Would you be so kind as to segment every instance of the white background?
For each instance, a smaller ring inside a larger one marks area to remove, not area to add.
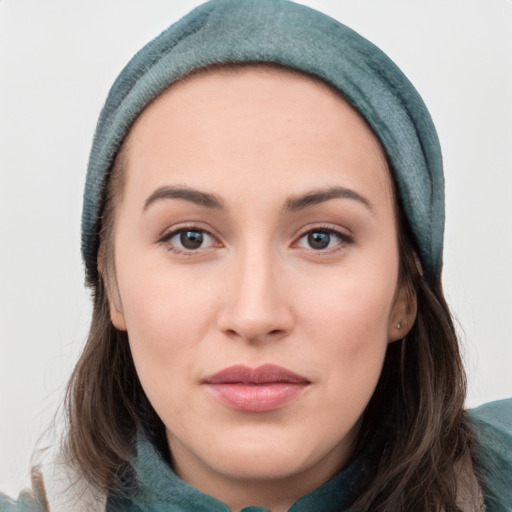
[[[80,209],[87,158],[98,113],[114,78],[137,49],[200,2],[167,0],[0,0],[0,489],[12,495],[27,478],[32,449],[57,408],[66,381],[86,336],[90,312],[89,298],[84,288],[79,246]],[[512,307],[512,0],[310,0],[302,2],[324,11],[360,32],[387,52],[407,74],[423,96],[436,123],[444,151],[447,193],[447,221],[445,251],[445,290],[459,325],[469,374],[469,406],[512,394],[512,338],[509,325]]]

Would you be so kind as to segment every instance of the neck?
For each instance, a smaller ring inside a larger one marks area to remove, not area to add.
[[[294,502],[323,484],[335,475],[341,468],[340,461],[347,462],[350,453],[345,450],[336,450],[312,465],[303,465],[307,468],[299,472],[290,471],[281,475],[274,474],[269,476],[252,474],[245,477],[234,477],[207,466],[178,442],[169,442],[172,449],[172,461],[173,469],[179,477],[199,490],[216,498],[228,505],[233,512],[237,512],[248,506],[255,506],[264,507],[274,512],[286,512]],[[256,460],[253,467],[259,467]],[[240,474],[233,470],[231,473]]]

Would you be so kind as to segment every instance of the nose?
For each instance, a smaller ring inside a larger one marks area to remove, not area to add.
[[[281,339],[289,335],[293,329],[295,322],[288,294],[284,286],[282,273],[277,261],[268,250],[265,254],[253,252],[238,258],[227,279],[224,305],[219,314],[218,326],[221,331],[232,338],[237,338],[250,343],[258,343]]]

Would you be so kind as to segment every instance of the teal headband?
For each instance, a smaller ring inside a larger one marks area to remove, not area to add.
[[[125,67],[113,85],[100,116],[91,151],[86,180],[82,217],[82,254],[85,262],[87,283],[95,285],[98,279],[97,260],[103,193],[110,168],[118,150],[134,121],[149,102],[172,83],[190,71],[217,63],[267,62],[286,66],[318,77],[338,90],[365,118],[381,142],[387,154],[398,189],[399,198],[415,239],[425,276],[437,276],[441,272],[444,223],[444,183],[441,152],[436,131],[428,111],[417,91],[401,71],[381,50],[352,30],[331,18],[312,9],[283,0],[212,0],[195,9],[140,50]]]

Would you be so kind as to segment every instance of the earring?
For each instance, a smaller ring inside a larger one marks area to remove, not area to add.
[[[402,324],[400,321],[397,325],[397,329],[401,330],[402,328]]]

